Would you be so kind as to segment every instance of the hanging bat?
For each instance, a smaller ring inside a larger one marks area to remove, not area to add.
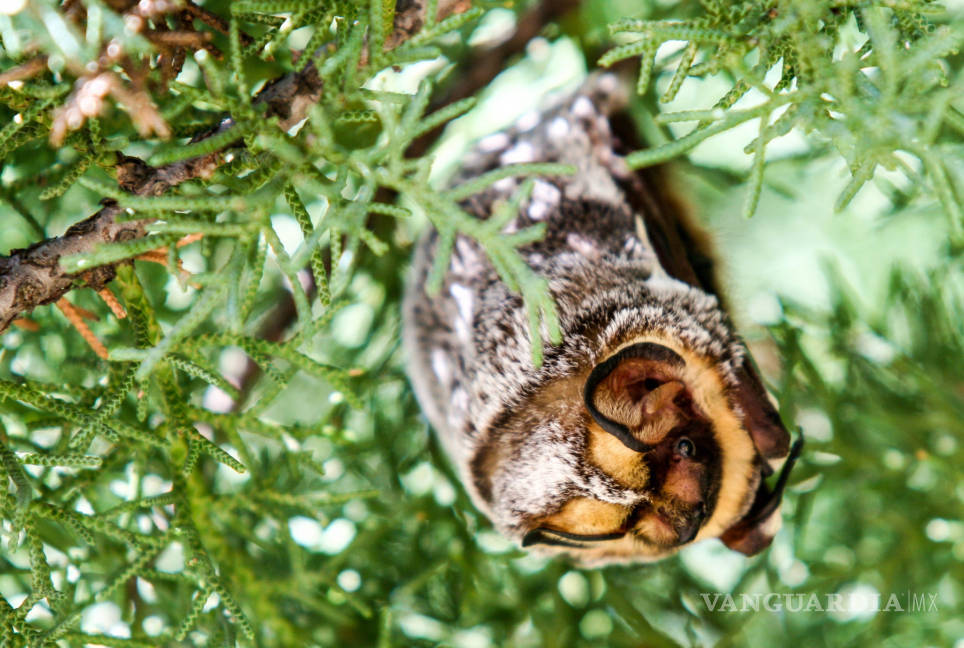
[[[793,445],[719,299],[705,241],[660,190],[659,176],[630,171],[622,156],[628,120],[614,111],[623,102],[618,79],[603,75],[556,108],[522,117],[513,129],[484,138],[464,160],[456,181],[463,181],[513,162],[560,162],[576,166],[576,174],[538,180],[505,232],[545,223],[545,238],[518,250],[533,271],[545,279],[557,306],[563,341],[557,345],[545,343],[542,366],[533,365],[527,315],[522,298],[507,288],[477,242],[458,236],[441,290],[432,296],[424,289],[438,245],[438,234],[430,231],[417,246],[412,280],[404,304],[404,335],[410,378],[419,401],[475,503],[508,538],[544,553],[566,553],[584,565],[654,561],[692,542],[718,537],[730,548],[751,556],[768,546],[780,525],[780,502],[788,474],[800,450],[802,438]],[[507,178],[462,203],[468,212],[484,220],[516,191],[522,181]],[[764,479],[784,465],[772,488]]]

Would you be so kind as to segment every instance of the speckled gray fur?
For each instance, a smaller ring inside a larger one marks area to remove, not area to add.
[[[410,376],[419,401],[476,502],[502,532],[519,540],[528,521],[559,508],[568,499],[579,494],[629,506],[646,497],[646,493],[624,488],[584,460],[587,418],[581,402],[556,403],[537,411],[527,405],[548,381],[590,370],[610,350],[648,331],[669,331],[687,346],[716,360],[728,382],[743,360],[743,348],[714,297],[666,275],[615,179],[630,173],[614,150],[606,113],[621,100],[614,77],[604,77],[563,104],[535,116],[525,116],[516,128],[483,139],[467,157],[454,183],[513,162],[561,162],[576,165],[576,175],[538,180],[531,197],[507,228],[510,232],[542,221],[547,227],[545,239],[520,250],[530,267],[546,279],[557,304],[564,341],[559,346],[544,345],[545,364],[537,368],[532,364],[527,317],[521,298],[506,289],[477,243],[459,237],[441,291],[433,297],[423,292],[438,240],[434,232],[427,233],[418,245],[410,288],[405,301],[405,338]],[[479,218],[489,217],[495,201],[508,199],[520,184],[509,178],[465,202],[465,208]],[[485,475],[480,449],[500,446],[503,458]]]

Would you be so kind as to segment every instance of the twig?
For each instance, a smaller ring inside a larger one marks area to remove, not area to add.
[[[97,293],[107,305],[117,319],[125,319],[127,315],[126,311],[109,288],[105,287],[97,291]]]
[[[285,337],[285,333],[297,318],[297,309],[292,293],[286,290],[280,296],[260,324],[257,336],[261,339],[273,342],[281,341]],[[240,411],[245,404],[252,388],[261,374],[261,367],[248,356],[240,372],[225,377],[238,388],[238,398],[232,401],[232,411]],[[312,273],[299,273],[298,279],[304,277],[303,286],[309,300],[313,300],[317,291]]]
[[[90,329],[84,321],[83,312],[66,299],[66,297],[62,297],[56,303],[58,308],[99,357],[106,360],[108,357],[108,352],[105,346]]]
[[[183,14],[190,19],[197,19],[208,26],[224,35],[228,35],[229,31],[229,23],[219,16],[197,5],[193,1],[189,0],[184,7]]]
[[[147,251],[133,258],[134,259],[158,264],[168,268],[167,252],[166,247],[162,249]],[[178,267],[179,271],[182,268]]]
[[[146,30],[143,35],[153,43],[171,47],[186,47],[199,48],[206,47],[212,39],[211,32],[172,31]]]
[[[34,231],[37,236],[43,237],[46,234],[44,228],[36,219],[16,197],[12,195],[12,191],[0,188],[0,200],[8,203],[13,209]]]
[[[180,248],[200,240],[204,237],[202,233],[193,233],[195,234],[190,234],[177,241],[175,245],[176,248]]]
[[[13,82],[30,78],[39,74],[45,70],[47,65],[47,55],[41,55],[0,74],[0,86]]]
[[[18,318],[13,320],[12,324],[18,328],[32,332],[36,332],[40,330],[40,325],[36,322],[28,318]]]

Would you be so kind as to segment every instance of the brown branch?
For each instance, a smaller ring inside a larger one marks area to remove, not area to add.
[[[154,218],[126,221],[117,219],[124,211],[114,200],[104,199],[98,212],[68,229],[63,235],[36,243],[27,248],[12,250],[8,256],[0,258],[0,334],[16,319],[38,306],[56,302],[77,285],[80,277],[92,289],[99,290],[114,278],[116,264],[105,265],[79,275],[65,272],[59,262],[62,256],[89,253],[102,243],[125,241],[143,237]],[[239,146],[239,141],[210,154],[153,168],[138,158],[119,155],[116,168],[118,183],[122,189],[138,196],[157,196],[186,181],[201,177],[209,177],[222,162],[225,149]],[[265,106],[266,117],[278,117],[280,129],[286,131],[305,117],[310,106],[320,99],[322,82],[314,66],[310,63],[300,72],[287,74],[267,84],[253,102]],[[427,0],[398,0],[394,31],[389,41],[397,45],[419,30],[424,22]],[[439,19],[468,7],[466,0],[439,0],[438,13]],[[194,139],[198,141],[225,131],[234,125],[233,119],[225,118],[217,128]],[[194,17],[201,19],[210,18],[204,10],[196,7]]]
[[[201,7],[189,0],[183,10],[183,14],[190,19],[196,19],[222,34],[229,35],[229,23],[220,16]]]
[[[0,333],[6,330],[13,320],[41,305],[55,303],[78,284],[78,277],[95,290],[100,290],[114,278],[116,264],[105,265],[79,275],[66,273],[60,266],[60,257],[92,252],[99,244],[136,239],[144,236],[153,218],[128,221],[117,219],[124,211],[114,200],[104,199],[98,212],[73,226],[60,236],[36,243],[27,248],[12,250],[9,256],[0,257]],[[209,177],[222,162],[224,149],[212,153],[154,168],[134,157],[118,156],[117,180],[122,189],[138,196],[157,196],[182,183],[195,178]],[[287,74],[267,84],[253,102],[264,106],[266,116],[278,118],[281,129],[286,131],[305,117],[310,106],[321,97],[321,80],[315,67],[309,63],[302,71]],[[420,30],[425,20],[426,0],[398,0],[395,18],[395,29],[388,40],[395,46]],[[440,19],[452,13],[466,9],[470,3],[465,0],[439,0],[438,15]],[[200,140],[225,131],[234,125],[233,119],[225,118],[217,128],[195,139]],[[197,7],[193,17],[201,19],[212,18]],[[233,143],[224,148],[236,147],[241,143]]]
[[[198,49],[205,47],[212,39],[212,35],[210,32],[145,30],[143,34],[148,40],[155,44],[170,47],[186,47]]]
[[[98,212],[68,229],[63,236],[51,238],[24,249],[12,250],[9,256],[0,258],[0,332],[4,331],[12,320],[38,306],[55,302],[74,287],[78,277],[64,271],[59,264],[60,258],[67,255],[89,253],[102,243],[125,241],[143,237],[153,218],[130,221],[117,220],[124,210],[113,200],[106,199]],[[223,161],[223,151],[216,152],[154,168],[134,157],[120,156],[116,167],[118,184],[125,190],[138,196],[157,196],[186,181],[201,177],[209,177]],[[288,74],[263,89],[254,102],[266,105],[266,114],[279,117],[281,129],[287,130],[305,116],[308,107],[320,97],[321,81],[314,67],[309,65],[302,72]],[[115,265],[105,265],[86,273],[82,277],[90,287],[98,290],[115,277]],[[234,125],[233,119],[225,119],[219,126],[200,139],[225,131]]]
[[[424,24],[426,16],[428,0],[396,0],[396,11],[394,19],[394,30],[386,39],[385,48],[391,50],[420,31]],[[436,20],[441,20],[454,13],[461,13],[471,8],[472,0],[438,0]]]
[[[46,70],[47,66],[47,55],[42,55],[34,58],[5,72],[0,75],[0,86],[6,85],[12,82],[27,79],[37,75]]]

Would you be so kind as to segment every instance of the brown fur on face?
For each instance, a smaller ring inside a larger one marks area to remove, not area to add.
[[[650,468],[649,488],[653,494],[649,502],[638,514],[638,521],[634,528],[635,535],[641,539],[660,546],[673,547],[692,541],[715,509],[721,478],[721,462],[719,449],[713,436],[711,423],[700,420],[694,420],[676,429],[644,456]],[[680,449],[683,442],[693,448],[692,456],[685,456]]]
[[[664,557],[697,538],[710,537],[733,525],[746,510],[759,480],[754,479],[755,450],[749,434],[742,427],[711,362],[683,348],[665,347],[674,343],[656,336],[622,345],[610,357],[608,373],[593,392],[590,384],[584,397],[604,414],[615,418],[608,423],[629,424],[634,439],[643,444],[642,450],[629,447],[588,415],[583,417],[586,438],[585,459],[621,486],[640,494],[637,502],[628,506],[582,496],[569,499],[554,514],[533,520],[524,544],[544,544],[579,550],[579,559],[590,562],[600,555],[629,557],[646,560]],[[573,380],[560,381],[533,399],[535,404],[548,398],[557,403],[573,399]],[[641,345],[644,357],[620,358],[622,350]],[[670,399],[659,393],[664,385],[672,385]],[[648,407],[656,393],[658,407]],[[644,434],[655,429],[661,430],[660,435]],[[725,480],[726,496],[720,496]]]
[[[601,535],[630,534],[635,541],[657,547],[671,549],[692,540],[703,522],[714,508],[719,481],[719,454],[711,435],[704,431],[684,428],[667,439],[656,448],[644,455],[627,449],[618,442],[612,444],[613,437],[594,424],[590,424],[588,431],[592,440],[589,445],[591,461],[602,462],[601,468],[611,475],[618,474],[621,482],[646,494],[645,499],[633,508],[584,497],[573,498],[558,512],[540,521],[540,527],[561,531],[573,535]],[[697,453],[695,458],[680,457],[674,446],[685,436],[695,444]]]
[[[590,428],[592,461],[623,483],[644,491],[647,499],[635,509],[633,532],[642,539],[656,545],[671,546],[690,542],[715,508],[721,473],[721,458],[712,423],[694,397],[687,382],[687,364],[685,358],[668,346],[651,341],[642,341],[622,348],[594,368],[587,380],[584,391],[586,407],[596,424]]]
[[[610,534],[623,532],[625,523],[632,510],[628,507],[585,497],[574,497],[565,504],[560,511],[547,517],[542,521],[540,526],[547,529],[563,531],[569,534],[586,536]]]
[[[622,486],[629,489],[640,490],[645,488],[649,480],[649,468],[640,453],[628,448],[614,436],[605,431],[595,421],[590,421],[587,428],[589,438],[587,460],[592,464],[598,467]]]
[[[645,501],[623,513],[622,524],[604,530],[595,525],[593,533],[621,531],[633,534],[637,539],[653,545],[670,547],[691,541],[702,523],[714,511],[720,479],[720,453],[712,434],[712,426],[704,421],[692,421],[687,425],[680,426],[665,436],[657,446],[643,454],[628,448],[593,421],[587,427],[589,438],[587,459],[624,486],[645,493]],[[680,457],[675,447],[684,437],[695,445],[695,458]],[[571,513],[564,516],[552,516],[546,523],[574,533],[575,525],[565,526],[573,518]],[[579,510],[586,510],[589,506],[584,503]]]

